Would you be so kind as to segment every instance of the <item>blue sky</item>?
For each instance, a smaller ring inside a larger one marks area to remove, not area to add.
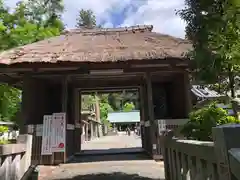
[[[113,27],[139,25],[145,24],[152,25],[154,27],[153,31],[178,37],[184,37],[185,33],[184,31],[185,27],[185,23],[176,14],[176,10],[184,8],[184,0],[64,0],[65,7],[65,11],[62,17],[64,21],[68,28],[74,28],[78,11],[82,8],[87,9],[92,9],[97,17],[97,22],[108,28]],[[18,0],[5,0],[6,4],[7,5],[13,8]]]

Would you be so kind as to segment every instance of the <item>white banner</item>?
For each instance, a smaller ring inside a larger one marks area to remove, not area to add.
[[[64,113],[54,113],[52,118],[52,134],[51,136],[52,152],[65,152],[65,148],[66,144],[65,145],[66,139],[66,114]]]
[[[44,115],[43,120],[43,126],[42,141],[42,145],[41,154],[44,155],[50,155],[52,154],[51,145],[51,138],[52,122],[52,116],[50,115]]]

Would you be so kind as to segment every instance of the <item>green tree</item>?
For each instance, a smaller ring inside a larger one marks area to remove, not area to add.
[[[61,20],[61,14],[63,13],[64,9],[64,7],[63,0],[28,0],[26,4],[27,7],[26,12],[28,19],[40,26],[49,27],[57,27],[62,30],[64,29],[64,25],[62,21]]]
[[[87,10],[81,9],[79,12],[78,16],[76,20],[77,22],[76,27],[79,28],[85,27],[86,28],[92,28],[96,27],[96,17],[93,12],[92,10]]]
[[[1,84],[0,87],[0,116],[1,120],[6,121],[12,120],[16,114],[17,112],[20,108],[20,94],[21,92],[17,89],[9,86],[5,84]]]
[[[134,104],[131,102],[130,103],[128,102],[124,104],[123,111],[125,112],[129,112],[134,110],[135,108]]]
[[[38,21],[30,12],[32,11],[28,5],[22,2],[18,3],[14,11],[10,13],[8,8],[4,5],[3,1],[0,1],[0,51],[1,51],[31,43],[47,38],[61,34],[62,28],[58,23],[54,24],[49,23],[47,26],[48,19],[44,19],[42,16],[42,19]],[[20,108],[20,98],[21,90],[17,89],[5,84],[0,84],[0,112],[1,120],[16,120],[15,116]]]
[[[193,43],[193,51],[188,54],[194,62],[197,74],[196,78],[200,81],[206,83],[218,83],[220,84],[228,78],[228,90],[231,89],[231,96],[235,99],[235,93],[234,88],[235,84],[234,80],[237,73],[239,73],[240,59],[239,61],[240,53],[240,18],[239,1],[231,0],[227,1],[219,0],[211,0],[207,1],[203,0],[185,0],[186,8],[178,12],[182,18],[187,22],[186,33],[187,38]]]
[[[198,110],[191,113],[190,114],[189,118],[189,122],[185,124],[181,130],[182,134],[189,139],[192,139],[206,141],[212,141],[212,128],[219,125],[231,123],[240,123],[240,121],[236,118],[232,116],[228,116],[228,115],[227,111],[221,108],[217,107],[215,103],[213,103],[208,106]]]
[[[109,103],[108,102],[108,94],[100,94],[96,96],[98,97],[96,98],[100,99],[98,100],[100,107],[100,117],[103,124],[109,124],[108,119],[107,121],[108,115],[108,113],[113,111],[113,110]]]

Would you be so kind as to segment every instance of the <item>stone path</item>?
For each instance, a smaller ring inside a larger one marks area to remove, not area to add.
[[[44,179],[43,177],[42,180],[133,180],[164,180],[164,170],[162,162],[158,163],[152,160],[146,155],[140,151],[135,153],[125,153],[102,155],[104,154],[82,155],[76,156],[72,162],[67,164],[63,164],[58,167],[54,169],[53,173]],[[141,143],[141,138],[134,136],[108,136],[98,139],[92,141],[88,143],[84,144],[84,149],[87,151],[91,149],[93,150],[106,149],[116,149],[123,148],[140,147]]]

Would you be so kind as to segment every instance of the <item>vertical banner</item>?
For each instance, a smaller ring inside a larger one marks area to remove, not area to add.
[[[43,120],[43,127],[42,140],[42,144],[41,155],[50,155],[52,154],[51,147],[51,135],[52,135],[51,131],[52,127],[52,116],[50,115],[44,115]]]
[[[65,145],[66,137],[66,113],[54,113],[52,118],[52,134],[51,136],[52,152],[65,152],[65,148],[66,144]]]

